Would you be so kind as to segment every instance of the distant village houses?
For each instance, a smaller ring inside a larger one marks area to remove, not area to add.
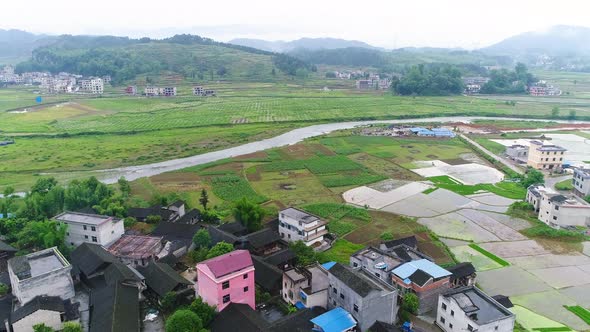
[[[202,86],[194,86],[193,89],[193,95],[196,96],[204,96],[206,97],[210,96],[214,96],[216,95],[215,90],[210,89],[206,89]]]

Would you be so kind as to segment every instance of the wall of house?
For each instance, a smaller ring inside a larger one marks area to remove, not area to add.
[[[325,289],[312,294],[307,294],[307,298],[305,301],[301,301],[309,308],[318,307],[327,308],[328,294],[328,289]]]
[[[581,170],[576,169],[573,176],[572,183],[574,187],[574,192],[577,196],[584,197],[590,195],[590,177],[587,177],[584,172],[580,171]]]
[[[323,241],[323,236],[314,239],[309,241],[305,241],[306,236],[315,234],[322,231],[326,230],[325,225],[320,226],[315,229],[306,231],[304,227],[308,229],[320,225],[319,221],[315,221],[307,224],[300,224],[299,221],[281,213],[279,213],[279,227],[278,231],[281,236],[285,241],[294,242],[299,240],[303,240],[308,246],[314,243]]]
[[[541,203],[538,219],[554,228],[569,226],[586,226],[590,221],[590,206],[586,207],[577,207],[552,204],[546,197]]]
[[[18,280],[18,278],[9,267],[9,275],[14,296],[18,299],[21,304],[27,303],[38,295],[58,296],[64,299],[72,298],[75,294],[73,281],[70,273],[71,269],[71,266],[67,266],[62,269],[53,271],[39,276],[22,280]]]
[[[284,300],[289,303],[294,305],[297,301],[302,301],[299,291],[302,288],[308,287],[308,282],[307,278],[302,281],[298,282],[294,282],[283,273],[282,295]]]
[[[106,247],[115,242],[123,235],[125,231],[124,228],[124,224],[123,220],[120,220],[116,222],[108,222],[104,223],[98,228],[99,238],[99,244],[100,244]]]
[[[527,192],[526,201],[534,207],[535,211],[539,212],[540,206],[541,198],[536,196],[529,190],[527,190]]]
[[[198,278],[197,285],[197,296],[200,296],[206,302],[213,306],[216,306],[218,313],[231,303],[238,303],[247,304],[253,309],[255,309],[255,298],[254,267],[242,270],[219,279],[213,277],[207,267],[203,265],[197,265],[197,274]],[[223,304],[223,296],[230,294],[230,301]],[[223,289],[223,281],[229,281],[229,288]],[[248,291],[244,291],[245,287],[247,287]],[[247,278],[243,279],[246,274]]]
[[[437,325],[447,332],[458,331],[468,331],[468,325],[472,326],[474,331],[481,332],[509,332],[513,331],[515,319],[515,315],[484,325],[479,325],[473,322],[458,305],[453,299],[447,298],[440,296],[438,300],[436,320]],[[446,304],[446,310],[441,308],[443,303]],[[451,316],[451,310],[455,314]],[[444,322],[440,319],[444,317]]]
[[[13,330],[15,332],[33,332],[33,326],[42,323],[49,327],[50,327],[57,331],[63,329],[60,312],[45,310],[37,310],[37,311],[18,321],[12,324]]]
[[[529,155],[527,165],[532,167],[536,169],[553,169],[558,167],[562,165],[563,161],[564,152],[559,151],[540,151],[537,149],[539,146],[532,143],[529,148]]]
[[[108,246],[120,238],[124,232],[124,224],[122,220],[115,222],[105,222],[99,225],[87,225],[76,223],[63,222],[68,225],[66,240],[66,242],[72,245],[77,246],[85,242],[100,244],[104,246]],[[96,227],[94,232],[91,227]],[[96,241],[93,241],[93,237],[96,237]]]

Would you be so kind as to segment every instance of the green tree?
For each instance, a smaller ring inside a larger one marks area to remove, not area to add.
[[[380,236],[381,240],[387,241],[395,239],[392,233],[393,232],[382,232]]]
[[[303,241],[295,241],[297,242],[292,242],[289,246],[291,250],[295,253],[297,266],[302,266],[300,267],[311,265],[317,261],[317,256],[315,252],[311,247],[306,245]]]
[[[569,120],[573,120],[576,119],[576,111],[574,110],[570,110],[569,113],[568,118]]]
[[[165,326],[166,332],[199,332],[203,327],[202,321],[199,316],[190,310],[182,309],[183,310],[178,310],[167,319]]]
[[[176,309],[177,303],[177,298],[178,298],[176,293],[172,291],[166,293],[162,299],[160,300],[160,304],[162,309],[165,314],[169,313]]]
[[[536,184],[543,184],[544,182],[544,177],[543,173],[535,169],[529,169],[525,175],[525,176],[521,183],[525,188],[527,188],[531,185]]]
[[[190,306],[190,310],[199,316],[204,326],[208,326],[212,321],[215,315],[216,309],[215,307],[209,305],[205,302],[199,297],[192,302]]]
[[[12,210],[14,199],[12,196],[13,195],[15,191],[13,187],[7,186],[9,187],[6,187],[3,193],[3,199],[0,203],[4,202],[3,203],[0,207],[0,213],[4,214],[6,218],[11,211],[12,213]]]
[[[131,190],[131,188],[129,183],[124,177],[120,177],[118,181],[119,189],[124,197],[126,198],[130,196]]]
[[[202,227],[193,237],[193,243],[196,245],[197,249],[203,248],[207,248],[210,246],[211,242],[211,238],[209,233],[207,229],[203,228]]]
[[[204,210],[207,210],[207,206],[209,201],[208,194],[207,190],[204,187],[201,192],[201,197],[200,195],[199,201],[203,207]]]
[[[39,324],[37,324],[33,326],[33,331],[36,332],[54,332],[56,331],[52,328],[48,326],[47,326],[43,323]]]
[[[190,259],[193,263],[197,263],[206,260],[209,252],[209,248],[202,248],[196,250],[190,251],[188,255]]]
[[[560,110],[558,106],[554,106],[556,107],[553,107],[551,111],[551,115],[553,118],[557,118],[559,116]]]
[[[61,332],[83,332],[83,330],[80,324],[76,322],[66,322],[63,324],[63,328]]]
[[[209,251],[206,257],[206,259],[210,259],[215,257],[220,256],[233,251],[234,249],[233,245],[222,241],[214,245]]]
[[[419,300],[416,294],[412,293],[409,292],[404,295],[402,305],[402,310],[403,310],[412,314],[417,314],[419,306]]]
[[[17,242],[16,244],[19,249],[32,248],[39,250],[56,246],[67,255],[68,249],[65,244],[65,238],[67,229],[67,225],[53,221],[29,221],[17,235]]]
[[[233,209],[233,215],[235,219],[243,225],[251,232],[259,230],[262,226],[262,221],[266,213],[264,209],[257,204],[251,201],[245,197],[235,203]]]
[[[150,215],[146,217],[146,222],[150,224],[155,224],[160,222],[161,220],[161,216],[159,215]]]

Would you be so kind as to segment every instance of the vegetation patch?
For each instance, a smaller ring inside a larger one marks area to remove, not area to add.
[[[512,199],[523,199],[526,195],[526,189],[518,183],[512,182],[501,182],[494,184],[486,184],[468,185],[462,184],[450,177],[446,176],[439,176],[427,178],[431,181],[438,187],[446,189],[462,195],[471,195],[483,191],[491,192],[500,196]]]
[[[555,188],[558,190],[568,191],[574,189],[571,178],[566,180],[562,181],[555,184]]]
[[[371,221],[371,216],[367,210],[343,204],[333,203],[320,203],[314,204],[304,205],[302,208],[307,211],[320,217],[324,218],[337,219],[341,219],[345,217],[357,219],[365,221]]]
[[[437,190],[439,188],[437,187],[431,187],[433,188],[426,189],[426,190],[421,193],[425,194],[429,194]]]
[[[533,328],[533,331],[546,332],[562,332],[573,331],[568,327],[564,326],[562,327],[553,327],[537,328]]]
[[[361,244],[356,244],[348,241],[344,239],[338,239],[332,244],[332,248],[324,252],[318,254],[318,259],[320,263],[332,261],[338,262],[345,265],[349,265],[350,257],[353,253],[363,248],[365,246]]]
[[[320,176],[319,179],[322,184],[327,187],[357,186],[373,183],[387,179],[387,177],[381,175],[364,172],[360,174],[339,174]]]
[[[490,252],[482,248],[479,245],[471,243],[473,244],[469,244],[469,248],[470,247],[475,250],[499,264],[503,267],[509,266],[511,264],[510,263],[497,256]]]
[[[585,322],[585,323],[590,324],[590,311],[580,306],[564,306],[566,309],[573,313]]]
[[[246,197],[257,203],[261,203],[266,201],[269,199],[255,192],[248,182],[244,178],[234,175],[226,175],[213,178],[212,180],[213,190],[214,194],[220,198],[227,201],[234,202],[239,200],[244,197]]]

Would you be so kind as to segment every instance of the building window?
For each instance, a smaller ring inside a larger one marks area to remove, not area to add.
[[[379,273],[375,273],[375,276],[379,278],[380,278],[380,274]]]
[[[95,226],[91,226],[91,231],[96,231],[96,227]]]
[[[442,303],[441,308],[446,311],[447,307],[448,306],[444,303]]]
[[[248,279],[248,274],[244,274],[243,277],[243,279]]]
[[[93,236],[92,237],[92,242],[97,242],[97,237]]]
[[[337,290],[334,286],[333,291],[334,292],[332,293],[337,294]]]
[[[86,230],[87,230],[87,226],[85,225],[83,225],[83,229]]]
[[[289,235],[288,233],[288,239],[292,238],[291,237],[290,233]]]
[[[455,317],[454,316],[454,312],[455,311],[451,310],[451,316]]]
[[[358,305],[354,304],[353,309],[355,312],[358,312],[359,308],[358,309]]]
[[[243,288],[244,292],[248,292],[249,288],[248,286],[247,286]]]
[[[223,298],[223,303],[228,303],[230,300],[230,295],[228,294],[226,295],[224,295]]]
[[[453,328],[453,324],[451,323],[449,323],[449,328],[452,329]]]
[[[445,318],[441,316],[440,318],[440,322],[444,324],[445,322]]]
[[[69,236],[71,234],[68,232],[66,232],[66,235]]]
[[[553,216],[553,220],[557,220],[557,216]]]
[[[229,287],[229,281],[224,281],[222,284],[222,289],[228,289]]]
[[[474,330],[473,325],[472,327],[469,323],[467,328],[469,332],[470,331],[473,331]]]
[[[334,299],[332,303],[333,303],[333,306],[336,306],[336,302]]]
[[[556,205],[555,208],[555,210],[559,210],[559,206]]]
[[[85,235],[85,239],[89,239],[89,236],[87,235]]]
[[[498,330],[498,326],[494,326],[496,327],[493,329]]]
[[[340,298],[342,299],[346,298],[345,297],[343,293],[340,293]]]
[[[353,265],[353,267],[358,267],[358,263],[354,262]],[[69,235],[69,234],[68,233],[68,235]]]

